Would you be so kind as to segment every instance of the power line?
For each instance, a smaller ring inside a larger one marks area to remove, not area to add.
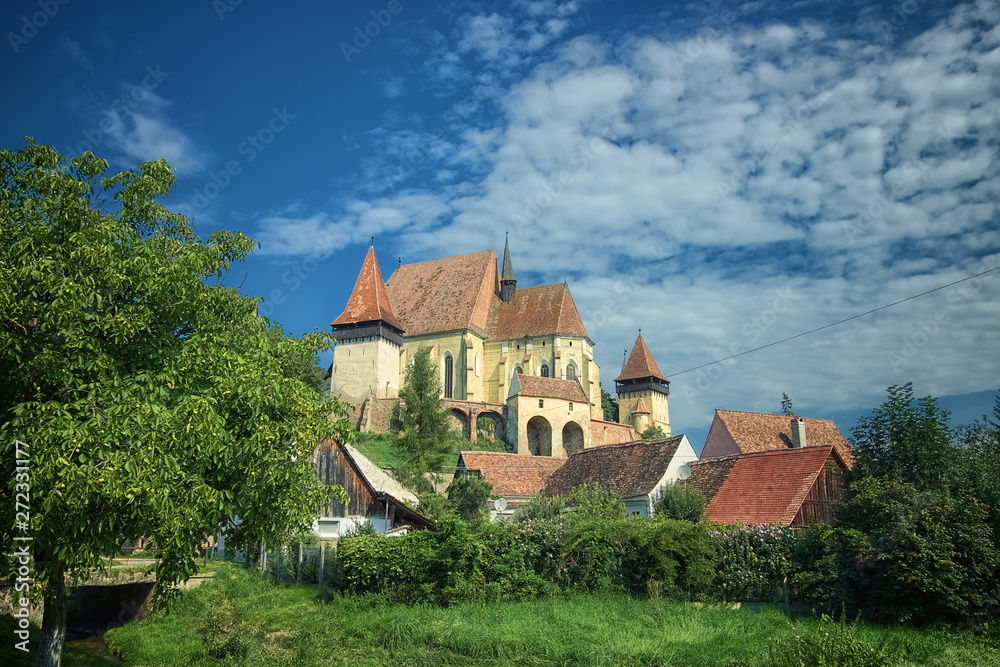
[[[726,361],[808,335],[822,330],[827,329],[900,304],[981,276],[994,271],[1000,270],[999,266],[923,292],[864,312],[838,321],[831,323],[776,341],[720,359],[674,373],[668,375],[673,377]]]

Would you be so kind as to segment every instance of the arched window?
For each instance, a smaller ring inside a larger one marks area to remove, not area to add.
[[[575,364],[571,361],[566,368],[566,380],[577,380],[577,372]]]
[[[446,354],[444,362],[444,397],[449,399],[453,398],[453,359],[450,354]]]
[[[547,364],[543,363],[540,368],[540,373],[539,373],[541,377],[546,377],[546,378],[550,376],[549,372],[549,368]]]
[[[523,370],[521,366],[519,365],[517,366],[516,366],[515,370],[518,375],[523,374]]]

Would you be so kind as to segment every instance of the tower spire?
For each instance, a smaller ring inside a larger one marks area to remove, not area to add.
[[[505,245],[501,279],[501,287],[500,298],[505,303],[510,302],[516,291],[516,280],[512,266],[509,248],[509,242],[507,238],[507,234],[505,231]]]

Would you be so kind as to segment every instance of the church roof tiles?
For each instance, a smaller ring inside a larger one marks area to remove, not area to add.
[[[496,340],[510,340],[534,336],[549,335],[563,335],[589,337],[581,319],[567,284],[559,283],[518,289],[510,302],[504,303],[498,301],[494,314],[491,337]]]
[[[519,374],[516,378],[520,389],[515,393],[518,395],[543,398],[554,398],[583,403],[587,403],[588,399],[578,381]]]
[[[478,252],[402,265],[395,270],[386,285],[392,307],[405,327],[406,333],[410,336],[457,330],[468,329],[484,336],[488,333],[490,308],[498,288],[496,255],[492,249]]]
[[[660,371],[648,347],[640,333],[635,343],[631,353],[623,366],[621,374],[617,377],[616,381],[630,380],[651,377],[666,381],[666,379]]]
[[[357,280],[344,312],[331,323],[333,327],[370,322],[382,321],[401,331],[406,331],[393,312],[373,247],[370,246]]]

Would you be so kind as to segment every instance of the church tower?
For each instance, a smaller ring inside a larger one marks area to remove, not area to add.
[[[662,375],[640,332],[631,353],[623,366],[621,374],[616,378],[615,383],[619,404],[619,422],[633,426],[640,434],[647,428],[654,425],[659,426],[668,437],[671,433],[668,410],[669,381]]]
[[[516,281],[510,257],[509,244],[505,235],[505,246],[500,284],[501,284],[500,298],[503,303],[507,303],[512,300],[516,291]]]
[[[370,395],[381,398],[398,396],[400,372],[399,362],[404,330],[402,325],[393,313],[372,243],[344,312],[331,324],[336,343],[331,375],[331,394],[355,405],[361,403]]]

